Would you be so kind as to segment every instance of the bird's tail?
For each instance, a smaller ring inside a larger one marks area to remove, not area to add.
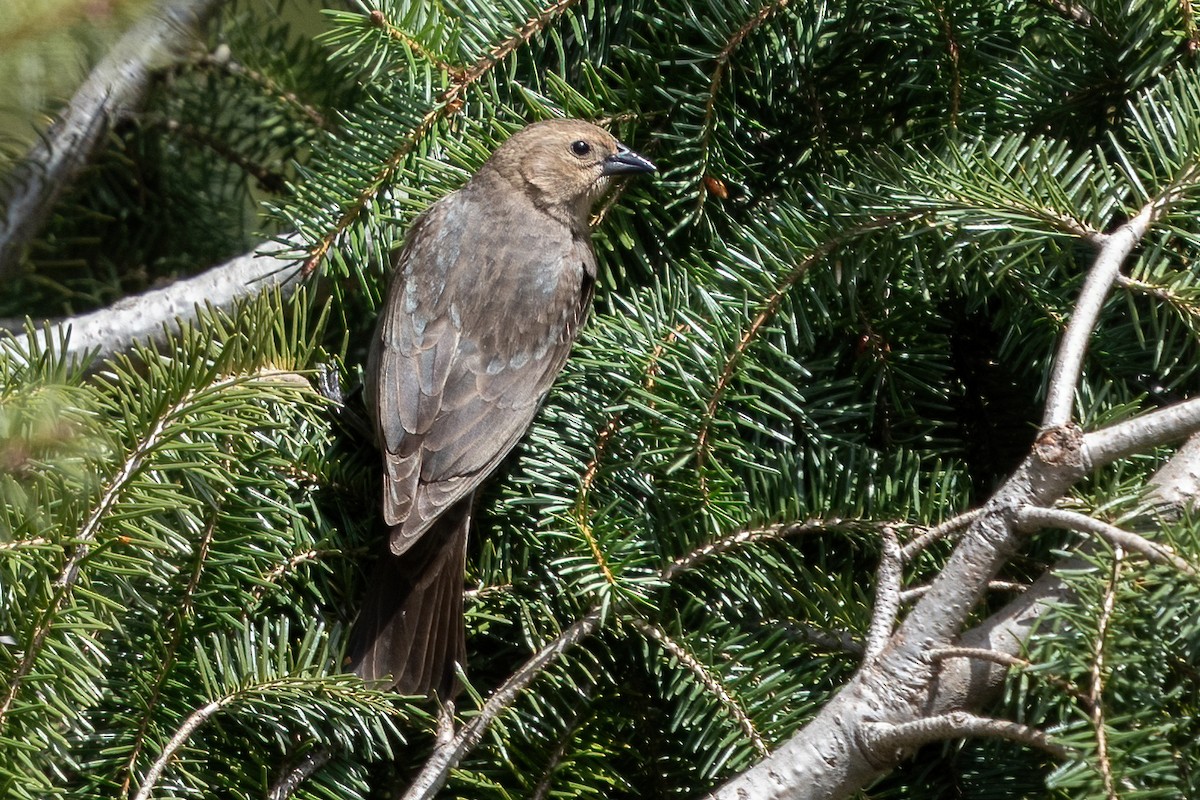
[[[395,691],[407,695],[437,695],[447,700],[459,691],[454,666],[465,662],[465,640],[463,614],[464,569],[472,499],[469,495],[447,510],[403,555],[395,556],[389,550],[380,558],[369,581],[367,593],[350,642],[350,669],[368,681],[390,677]]]

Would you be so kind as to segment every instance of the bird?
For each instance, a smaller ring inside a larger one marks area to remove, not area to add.
[[[350,669],[366,680],[381,683],[401,694],[449,699],[460,690],[457,673],[466,660],[463,597],[467,544],[475,493],[525,433],[562,368],[591,306],[597,271],[589,221],[592,209],[617,177],[656,171],[653,163],[629,149],[604,128],[579,119],[552,119],[531,124],[511,135],[463,185],[419,214],[394,259],[393,274],[371,343],[364,378],[368,410],[383,457],[382,518],[388,530],[388,548],[376,563],[350,642]]]

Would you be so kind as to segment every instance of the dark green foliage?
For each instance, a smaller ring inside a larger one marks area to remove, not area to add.
[[[794,733],[854,672],[870,615],[883,524],[907,536],[982,501],[1030,446],[1054,349],[1100,234],[1179,186],[1180,201],[1134,256],[1091,344],[1076,417],[1088,429],[1197,392],[1200,303],[1196,271],[1200,88],[1189,2],[853,2],[407,2],[329,9],[314,39],[247,3],[227,11],[212,39],[229,47],[167,78],[62,206],[3,308],[50,314],[89,307],[243,250],[256,236],[301,230],[310,246],[295,256],[320,274],[315,290],[287,303],[265,298],[85,376],[62,362],[55,342],[0,353],[0,687],[0,795],[16,798],[127,796],[152,777],[159,797],[257,797],[304,754],[332,746],[332,761],[301,786],[297,797],[383,797],[429,755],[429,709],[369,690],[339,672],[341,651],[378,532],[376,454],[311,387],[314,370],[332,365],[355,384],[393,249],[413,216],[464,180],[506,136],[527,122],[563,113],[602,121],[661,167],[659,178],[621,186],[598,220],[596,244],[604,270],[594,315],[532,430],[485,493],[468,567],[469,652],[464,717],[536,651],[593,608],[603,610],[601,630],[561,657],[507,710],[451,776],[445,797],[696,797]],[[1009,743],[971,742],[928,748],[864,797],[1102,797],[1107,763],[1123,798],[1200,796],[1196,729],[1200,619],[1194,583],[1126,557],[1114,580],[1112,553],[1098,553],[1095,568],[1072,576],[1081,600],[1048,620],[994,713],[1053,731],[1084,754],[1063,766]],[[1160,462],[1150,455],[1093,476],[1072,501],[1099,517],[1136,520],[1145,478]],[[1004,578],[1036,577],[1067,538],[1033,541]],[[1096,737],[1093,666],[1101,643],[1106,755]],[[1200,554],[1191,519],[1161,533],[1187,558]],[[938,569],[944,546],[921,558],[906,579],[914,587]]]

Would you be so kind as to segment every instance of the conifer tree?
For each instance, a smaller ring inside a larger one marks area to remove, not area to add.
[[[288,4],[163,0],[106,55],[28,152],[6,147],[0,196],[0,315],[9,329],[0,358],[0,796],[22,799],[114,797],[479,798],[811,797],[1134,798],[1199,796],[1200,527],[1194,518],[1200,445],[1178,446],[1200,428],[1200,64],[1200,37],[1191,1],[797,0],[385,0]],[[372,559],[382,549],[378,466],[357,390],[392,251],[417,213],[461,184],[508,135],[530,121],[564,115],[598,121],[660,166],[659,179],[620,185],[594,219],[602,273],[593,315],[532,429],[483,493],[465,581],[469,658],[451,726],[426,702],[381,691],[342,671],[345,643]],[[44,25],[0,27],[0,46],[36,39]]]

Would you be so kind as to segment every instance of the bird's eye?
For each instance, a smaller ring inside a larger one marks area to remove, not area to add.
[[[577,156],[581,157],[585,156],[591,152],[591,145],[582,140],[577,140],[571,144],[571,151]]]

